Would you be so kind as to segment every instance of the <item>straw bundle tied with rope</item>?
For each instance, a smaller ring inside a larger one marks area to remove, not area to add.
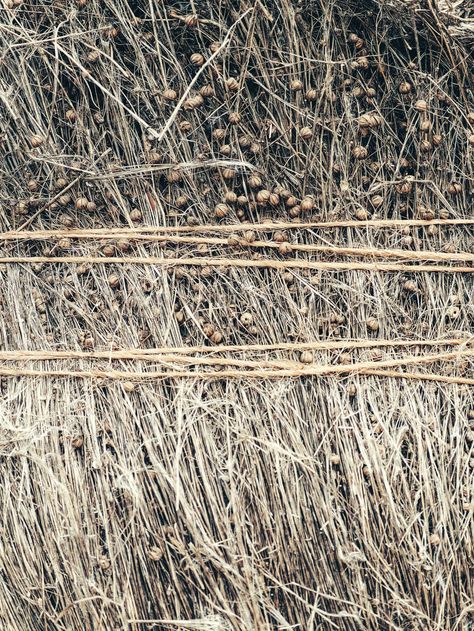
[[[474,560],[474,174],[473,11],[468,2],[370,0],[2,0],[0,11],[0,461],[1,472],[0,629],[8,631],[147,631],[394,630],[467,631],[474,627],[472,568]]]

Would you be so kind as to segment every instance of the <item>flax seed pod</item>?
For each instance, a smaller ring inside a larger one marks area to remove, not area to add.
[[[400,94],[408,94],[410,93],[412,89],[412,85],[408,82],[406,81],[402,81],[399,86],[399,90]]]
[[[358,160],[362,160],[366,159],[368,155],[368,151],[365,147],[361,145],[358,145],[353,148],[352,153],[353,157],[357,159]]]
[[[424,100],[417,100],[414,106],[415,109],[419,112],[426,112],[428,109],[428,105],[426,101]]]
[[[290,84],[290,89],[295,92],[298,92],[302,90],[303,88],[303,83],[299,80],[292,80]]]
[[[204,98],[212,97],[215,94],[214,89],[211,85],[204,85],[199,91],[200,95]]]
[[[257,193],[256,198],[258,204],[262,205],[266,205],[269,201],[271,194],[267,189],[262,189]]]
[[[248,183],[250,187],[250,188],[254,189],[258,188],[262,186],[262,181],[259,175],[253,175],[248,178]]]
[[[228,78],[225,82],[225,84],[228,90],[232,92],[237,92],[239,89],[239,82],[234,78]]]
[[[275,207],[279,205],[280,199],[277,193],[271,193],[269,197],[268,202],[270,206]]]
[[[173,89],[168,88],[164,90],[163,94],[163,98],[168,101],[173,101],[177,100],[178,96],[176,91]]]
[[[45,138],[41,135],[37,134],[35,134],[30,137],[30,143],[32,147],[37,148],[41,146],[45,142]]]
[[[190,56],[190,62],[194,65],[198,66],[202,66],[205,62],[205,59],[203,55],[199,53],[195,53]]]
[[[228,215],[230,209],[228,205],[223,203],[220,203],[215,206],[215,216],[220,219],[223,218]]]
[[[312,138],[313,132],[312,128],[310,127],[304,127],[300,129],[299,134],[300,138],[307,141],[308,140]]]
[[[309,212],[313,209],[315,205],[314,198],[311,196],[307,196],[302,199],[300,206],[302,212]]]

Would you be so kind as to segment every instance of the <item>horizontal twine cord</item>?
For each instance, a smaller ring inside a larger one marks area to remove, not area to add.
[[[40,256],[19,256],[17,257],[0,257],[0,264],[35,264],[40,263],[93,264],[129,264],[152,265],[168,267],[185,266],[257,268],[277,269],[281,270],[290,269],[308,269],[332,271],[341,271],[360,270],[386,272],[396,271],[415,272],[458,273],[474,273],[474,267],[427,265],[418,265],[383,263],[308,261],[295,259],[286,261],[265,259],[261,260],[247,259],[236,259],[220,257],[194,257],[172,258],[150,257],[113,257],[81,256],[60,256],[56,257]]]
[[[289,247],[290,251],[317,252],[342,256],[374,257],[381,258],[398,258],[410,260],[420,260],[465,261],[474,262],[474,253],[466,252],[447,253],[423,250],[417,251],[397,249],[357,248],[341,247],[325,245],[305,244],[285,242],[281,243],[273,241],[254,241],[248,242],[244,240],[231,244],[228,239],[209,237],[150,235],[141,234],[137,235],[130,235],[130,239],[154,242],[185,244],[216,245],[230,246],[235,245],[250,248],[264,248],[279,249],[282,245]],[[62,237],[89,239],[102,239],[104,235],[96,235],[90,234],[77,236],[78,233],[63,233]],[[108,235],[108,239],[118,239],[124,237],[120,233],[112,232]],[[46,236],[41,239],[52,238]],[[37,235],[31,238],[38,239]]]
[[[348,340],[305,342],[266,344],[202,346],[168,347],[145,349],[122,349],[93,351],[59,350],[38,350],[0,351],[0,361],[40,361],[76,359],[99,359],[122,360],[133,359],[147,361],[151,361],[164,355],[174,356],[198,353],[217,354],[225,352],[273,351],[282,350],[296,351],[303,350],[329,350],[382,347],[433,346],[444,346],[468,344],[474,341],[474,337],[469,338],[454,338],[427,340],[423,339],[407,340]]]
[[[370,361],[351,364],[330,365],[303,367],[300,363],[295,367],[273,370],[279,365],[276,361],[273,367],[268,369],[244,370],[226,370],[209,372],[181,371],[154,371],[146,372],[140,371],[92,370],[65,370],[19,369],[11,367],[0,367],[0,376],[36,376],[51,377],[55,376],[128,380],[144,380],[188,377],[201,379],[218,378],[260,378],[310,376],[318,376],[334,374],[352,374],[370,370],[377,370],[410,364],[422,364],[440,361],[448,361],[474,355],[474,348],[460,350],[423,356],[413,356],[381,361]],[[248,363],[252,365],[262,365],[258,362]],[[243,365],[243,361],[238,364]]]
[[[392,378],[396,378],[430,381],[463,385],[474,385],[474,378],[469,378],[461,377],[429,373],[411,373],[405,372],[401,373],[396,371],[384,370],[365,370],[360,374]]]
[[[0,240],[31,239],[39,239],[70,236],[78,238],[85,237],[108,237],[112,234],[122,237],[134,235],[180,233],[207,232],[237,232],[245,230],[280,230],[348,227],[363,228],[367,227],[378,228],[412,226],[427,227],[433,225],[447,226],[466,225],[474,225],[474,218],[445,220],[438,219],[428,220],[375,220],[359,221],[355,220],[316,222],[273,222],[226,224],[206,224],[195,226],[150,226],[115,228],[67,229],[22,231],[16,230],[0,233]]]

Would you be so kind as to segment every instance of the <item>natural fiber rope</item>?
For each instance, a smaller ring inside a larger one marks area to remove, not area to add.
[[[378,220],[358,221],[354,220],[321,222],[274,222],[204,225],[194,226],[145,226],[133,228],[106,228],[45,230],[27,231],[16,230],[0,233],[0,240],[29,239],[37,239],[68,236],[78,238],[91,236],[96,237],[108,237],[112,235],[119,235],[123,237],[148,233],[155,234],[206,232],[237,232],[245,230],[279,230],[350,227],[361,228],[384,228],[410,226],[427,227],[433,225],[445,226],[468,225],[474,225],[474,219],[470,218],[465,219],[437,220]]]
[[[344,256],[388,258],[399,258],[409,260],[420,260],[465,261],[474,262],[474,254],[467,252],[447,253],[422,250],[416,251],[397,249],[355,248],[308,244],[292,243],[286,242],[280,243],[273,241],[256,241],[248,242],[242,239],[235,245],[244,247],[279,249],[282,245],[290,247],[290,251],[315,252]],[[204,237],[134,234],[130,239],[164,243],[216,245],[230,246],[229,240],[215,237]],[[68,234],[68,238],[91,239],[104,238],[98,235],[73,233],[75,234]],[[112,232],[108,235],[108,239],[118,239],[124,237],[119,233]],[[40,238],[49,239],[51,235]],[[38,240],[37,235],[30,237]],[[67,233],[63,233],[63,239]]]
[[[187,355],[197,353],[217,354],[225,352],[245,352],[286,350],[290,351],[311,350],[328,350],[385,347],[430,346],[446,346],[468,344],[474,341],[474,337],[469,338],[453,338],[429,340],[420,339],[410,340],[345,340],[313,342],[305,342],[266,344],[204,346],[168,347],[145,349],[126,349],[93,351],[57,350],[38,350],[0,351],[0,361],[42,361],[76,359],[98,359],[121,360],[133,359],[144,361],[151,361],[164,355]]]
[[[384,272],[400,271],[407,272],[466,273],[474,273],[474,267],[465,267],[426,265],[389,264],[383,263],[309,261],[301,260],[269,260],[237,259],[218,257],[190,257],[176,258],[142,257],[118,257],[74,256],[51,257],[45,256],[19,256],[17,257],[0,257],[0,264],[26,264],[47,263],[88,264],[130,264],[151,265],[168,267],[185,266],[234,267],[242,268],[297,269],[308,269],[332,271],[341,271],[360,270]]]
[[[463,385],[474,385],[474,379],[468,378],[445,375],[425,373],[400,373],[396,371],[386,370],[365,370],[360,373],[366,375],[379,376],[389,378],[397,378],[418,380],[431,381]]]
[[[148,372],[107,370],[83,370],[79,371],[67,370],[18,369],[7,367],[0,368],[0,376],[33,376],[52,377],[56,376],[69,377],[138,380],[173,378],[182,378],[186,377],[203,379],[216,378],[262,378],[285,377],[318,376],[333,374],[352,374],[372,370],[377,370],[410,364],[420,364],[454,360],[469,356],[474,356],[474,348],[424,356],[406,357],[381,361],[360,362],[348,365],[347,364],[304,367],[300,364],[296,367],[277,370],[270,369],[242,370],[227,370],[208,372],[182,371],[152,371]],[[246,365],[262,365],[257,362],[250,362]],[[276,361],[274,367],[279,366]],[[243,365],[244,361],[238,364]]]

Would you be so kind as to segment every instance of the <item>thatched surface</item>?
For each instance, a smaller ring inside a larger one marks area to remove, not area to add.
[[[474,212],[473,11],[468,2],[341,0],[200,0],[176,2],[165,0],[4,0],[0,15],[0,474],[0,628],[5,631],[180,630],[469,630],[473,624],[474,406]]]

